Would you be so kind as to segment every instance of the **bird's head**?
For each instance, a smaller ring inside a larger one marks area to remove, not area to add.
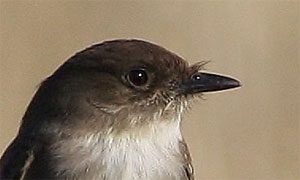
[[[61,107],[66,117],[67,121],[73,121],[77,119],[77,125],[91,127],[94,129],[126,129],[143,125],[154,122],[170,121],[182,113],[188,103],[195,95],[199,95],[204,92],[224,90],[240,86],[239,82],[231,78],[213,74],[201,72],[201,69],[204,63],[197,63],[193,65],[189,65],[185,60],[171,52],[157,45],[147,42],[139,40],[117,40],[106,42],[92,46],[74,55],[51,76],[44,82],[41,88],[48,92],[48,97],[57,103],[52,108],[56,108]]]

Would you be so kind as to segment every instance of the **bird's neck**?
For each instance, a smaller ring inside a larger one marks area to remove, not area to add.
[[[173,120],[175,121],[154,123],[134,131],[126,132],[119,134],[91,134],[78,138],[60,142],[55,149],[54,153],[60,155],[62,161],[59,164],[57,171],[63,171],[70,174],[77,173],[76,171],[84,171],[85,176],[92,178],[99,178],[106,177],[106,179],[124,179],[124,177],[128,177],[130,179],[147,179],[151,177],[155,179],[159,178],[166,179],[171,179],[167,176],[178,177],[185,171],[181,168],[184,160],[179,144],[183,142],[180,127],[180,119]]]

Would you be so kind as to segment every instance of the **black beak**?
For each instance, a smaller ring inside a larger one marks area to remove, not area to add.
[[[225,90],[233,88],[240,87],[241,85],[239,81],[232,78],[215,74],[200,72],[198,72],[190,77],[190,79],[183,81],[181,85],[179,87],[181,93],[185,94],[189,94],[205,92],[209,92]]]

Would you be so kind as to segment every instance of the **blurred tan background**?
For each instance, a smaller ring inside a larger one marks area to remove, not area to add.
[[[300,130],[299,122],[300,118],[300,97],[299,82],[300,72],[299,63],[300,59],[299,54],[300,1],[217,1],[203,2],[197,1],[91,1],[87,2],[55,1],[1,1],[0,12],[0,29],[1,39],[0,58],[1,62],[0,71],[0,151],[1,155],[15,135],[24,112],[39,83],[50,74],[65,60],[76,52],[94,43],[109,39],[124,38],[141,38],[157,43],[178,54],[192,63],[201,60],[212,60],[207,66],[209,70],[227,74],[237,77],[242,81],[243,87],[238,90],[206,95],[207,100],[198,102],[185,118],[183,130],[192,154],[197,179],[300,179]]]

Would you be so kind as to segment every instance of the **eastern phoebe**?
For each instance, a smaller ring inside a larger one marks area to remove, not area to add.
[[[118,180],[166,180],[173,179],[184,180],[193,179],[193,173],[190,155],[180,129],[182,115],[192,98],[205,92],[216,91],[239,87],[240,83],[232,78],[200,71],[204,63],[189,65],[184,59],[157,45],[139,40],[114,40],[92,46],[76,54],[68,60],[55,72],[42,83],[32,100],[23,118],[18,135],[7,149],[1,159],[0,166],[0,179],[83,179]]]

